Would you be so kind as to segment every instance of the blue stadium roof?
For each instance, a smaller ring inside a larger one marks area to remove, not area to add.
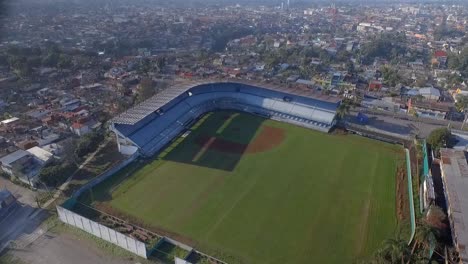
[[[201,86],[209,86],[214,87],[218,84],[246,85],[260,89],[261,89],[285,93],[302,97],[315,100],[318,102],[336,104],[342,100],[340,98],[328,96],[314,90],[306,88],[294,87],[292,88],[283,86],[242,81],[218,81],[208,80],[200,82],[188,81],[181,81],[176,83],[170,88],[166,89],[138,105],[121,114],[111,121],[115,124],[120,124],[133,125],[141,121],[176,98],[193,88],[194,89]]]

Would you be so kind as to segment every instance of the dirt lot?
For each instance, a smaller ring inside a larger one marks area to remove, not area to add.
[[[10,254],[26,263],[35,264],[59,264],[63,263],[70,264],[97,263],[96,264],[128,264],[139,263],[136,261],[128,260],[128,259],[111,256],[102,250],[93,246],[94,245],[87,240],[78,238],[73,235],[65,233],[57,234],[47,233],[22,250],[13,250],[9,251]]]

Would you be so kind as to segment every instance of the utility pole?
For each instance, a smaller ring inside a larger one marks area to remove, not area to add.
[[[464,111],[464,118],[461,128],[462,132],[464,128],[464,126],[468,118],[467,112],[468,112],[466,108]]]

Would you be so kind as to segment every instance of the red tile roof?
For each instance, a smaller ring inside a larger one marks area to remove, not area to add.
[[[434,55],[436,56],[434,57],[447,57],[447,52],[441,50],[437,50],[439,51],[436,51]]]

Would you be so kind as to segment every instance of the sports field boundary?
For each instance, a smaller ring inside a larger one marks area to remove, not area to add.
[[[112,177],[127,166],[129,165],[136,160],[137,160],[135,163],[138,163],[138,159],[141,156],[137,153],[134,154],[127,159],[116,165],[92,181],[83,186],[75,192],[70,200],[75,199],[75,201],[82,195],[97,185]],[[159,238],[164,240],[181,248],[191,248],[190,252],[195,252],[195,253],[203,256],[212,260],[216,263],[221,263],[225,264],[226,263],[209,255],[203,253],[185,244],[181,243],[176,240],[170,238],[170,233],[169,236],[158,235]],[[79,213],[79,211],[70,210],[74,213],[80,215],[81,219],[86,219],[92,221]],[[148,252],[151,246],[146,244],[146,257],[148,257],[152,254]],[[284,123],[288,123],[295,126],[304,127],[304,126],[293,124],[290,122],[286,122],[283,120],[275,120]],[[95,235],[94,233],[90,232],[84,228],[80,228],[79,226],[73,225],[91,234]],[[123,242],[122,245],[115,244],[121,247],[134,253],[134,252],[122,246]],[[135,225],[131,224],[132,220],[125,221],[130,225]],[[377,139],[379,141],[389,142],[390,141]],[[409,160],[407,158],[407,167],[412,165],[408,164]],[[412,209],[413,213],[413,219],[414,217],[414,204]],[[401,141],[397,142],[390,142],[393,143],[401,143]],[[61,221],[68,224],[70,224],[69,222]],[[107,240],[103,238],[103,239],[112,243],[112,241]],[[98,209],[92,208],[95,210],[99,211]],[[411,193],[411,197],[413,197],[412,192]],[[140,223],[138,221],[134,223]],[[376,139],[375,137],[371,139]],[[142,160],[147,160],[143,158]],[[412,236],[414,236],[414,231]],[[96,236],[101,238],[101,236]],[[190,255],[188,253],[187,257]],[[173,138],[177,139],[178,137]],[[157,245],[154,247],[157,248]],[[65,204],[62,206],[66,206]],[[57,206],[57,210],[59,210],[58,208]],[[408,176],[411,177],[411,175]],[[69,201],[72,202],[74,201]],[[410,209],[411,211],[411,206]],[[90,218],[93,219],[95,218]],[[413,228],[413,223],[412,226]],[[152,232],[154,231],[149,231]],[[128,246],[128,241],[127,244]]]
[[[227,264],[227,263],[208,254],[202,252],[188,245],[166,235],[162,235],[157,233],[135,225],[119,218],[98,210],[93,207],[82,204],[70,197],[62,206],[57,205],[56,208],[60,222],[73,226],[96,237],[120,247],[123,249],[146,259],[150,259],[155,252],[167,254],[171,258],[184,260],[186,264],[191,264],[187,259],[192,258],[192,254],[197,254],[201,258],[207,259],[214,264]],[[116,219],[122,222],[124,226],[131,226],[137,229],[135,233],[128,235],[120,232],[111,226],[101,221],[94,221],[77,212],[73,208],[78,204],[84,206],[91,210],[95,211],[96,213],[106,215]],[[188,252],[183,259],[160,250],[159,248],[164,242],[168,243]],[[133,234],[140,234],[143,232],[150,233],[155,236],[149,244],[142,241]]]
[[[408,244],[412,244],[411,243],[414,237],[416,229],[416,224],[415,213],[414,204],[413,191],[412,182],[411,163],[409,150],[405,147],[405,153],[407,169],[408,186],[408,190],[409,196],[408,198],[410,207],[410,215],[411,233]]]

